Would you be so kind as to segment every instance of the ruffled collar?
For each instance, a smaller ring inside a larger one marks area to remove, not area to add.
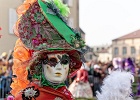
[[[64,82],[57,84],[51,82],[46,79],[44,75],[39,76],[41,75],[37,76],[39,75],[34,75],[33,78],[35,78],[41,81],[41,85],[44,86],[48,86],[52,88],[57,89],[63,86],[66,86]]]

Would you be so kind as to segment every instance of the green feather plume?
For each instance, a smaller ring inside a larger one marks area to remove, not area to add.
[[[62,0],[45,0],[47,3],[48,1],[48,3],[53,1],[56,6],[60,11],[61,15],[65,17],[69,17],[68,16],[70,12],[70,11],[69,7],[65,4],[63,4]]]
[[[70,12],[70,11],[67,5],[66,4],[62,4],[64,3],[60,0],[53,0],[55,4],[58,8],[59,9],[61,14],[62,14],[62,16],[68,17],[68,15]]]

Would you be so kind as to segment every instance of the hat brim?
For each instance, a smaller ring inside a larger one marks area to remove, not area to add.
[[[64,39],[65,37],[65,39],[69,44],[73,45],[71,41],[72,41],[72,37],[75,37],[75,32],[62,20],[56,15],[55,15],[48,13],[47,12],[48,7],[47,6],[42,0],[38,0],[38,3],[41,9],[43,14],[50,23],[58,32]]]

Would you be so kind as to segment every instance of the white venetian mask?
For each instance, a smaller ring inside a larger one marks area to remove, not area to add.
[[[53,83],[61,83],[65,81],[68,75],[69,68],[69,64],[70,60],[68,55],[66,54],[60,54],[56,53],[58,54],[48,54],[48,59],[45,59],[43,65],[44,70],[44,74],[47,80],[48,80]]]

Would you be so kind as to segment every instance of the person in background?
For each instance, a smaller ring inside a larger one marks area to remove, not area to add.
[[[101,73],[102,75],[101,67],[97,64],[95,64],[94,67],[94,73],[93,71],[94,75],[94,82],[93,80],[94,84],[94,88],[93,93],[95,97],[96,95],[96,91],[100,91],[101,79]]]
[[[114,67],[113,68],[113,64],[111,60],[107,65],[107,74],[110,74],[112,71]]]
[[[0,76],[1,78],[3,71],[2,73],[2,69],[3,63],[4,63],[2,58],[0,56]]]
[[[118,58],[113,58],[113,63],[112,61],[113,65],[113,70],[115,70],[119,69],[119,62]]]
[[[130,71],[131,73],[135,74],[135,65],[131,58],[127,58],[124,63],[126,64],[124,64],[125,68],[126,71]]]
[[[8,55],[6,52],[3,52],[1,55],[1,56],[5,61]]]
[[[136,81],[137,85],[136,90],[136,96],[139,97],[140,97],[140,64],[139,62],[136,66],[136,71],[135,76],[136,78],[134,79],[138,79]]]
[[[12,61],[9,61],[9,63],[7,63],[4,61],[2,60],[5,60],[1,58],[0,61],[0,74],[1,72],[0,77],[0,98],[5,98],[6,96],[10,91],[11,90],[10,86],[12,81],[12,65],[13,65]]]
[[[11,60],[8,60],[7,70],[8,72],[8,76],[11,76],[12,78],[12,72],[13,74],[12,69],[13,63],[13,59],[9,59]]]
[[[84,63],[81,68],[77,73],[77,77],[75,79],[69,87],[69,90],[75,98],[93,98],[93,95],[91,87],[88,81],[88,72],[89,68],[86,63]]]
[[[7,66],[3,58],[0,58],[0,77],[3,76],[5,75],[3,74],[5,74],[7,70]]]
[[[88,80],[92,89],[92,93],[94,90],[94,62],[92,60],[90,63],[89,69],[90,68],[88,71]],[[93,93],[93,95],[94,95],[94,94]]]

